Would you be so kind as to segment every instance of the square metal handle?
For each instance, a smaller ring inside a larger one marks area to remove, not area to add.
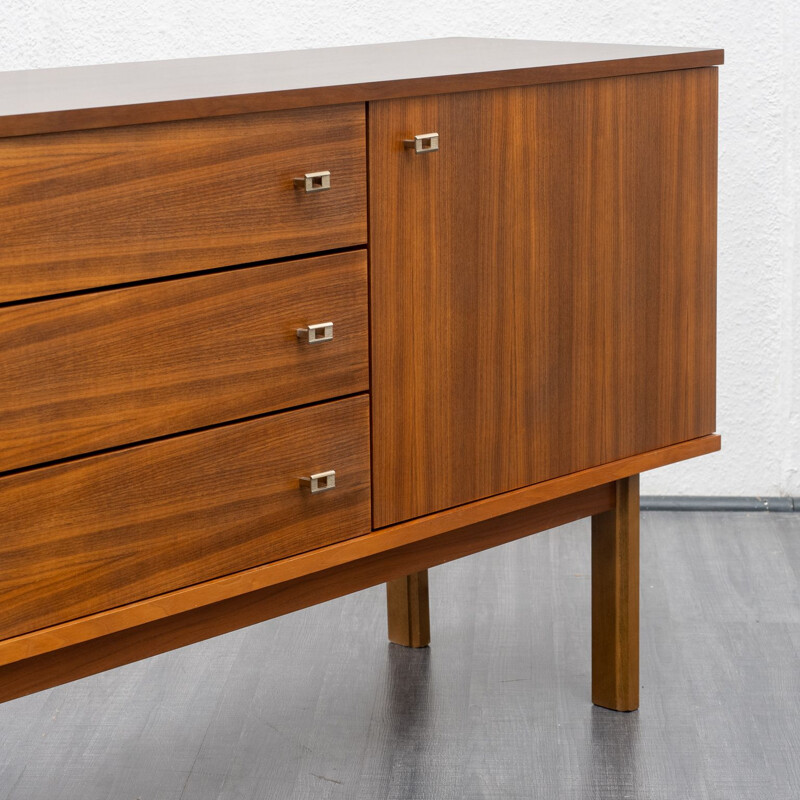
[[[425,134],[415,135],[413,139],[408,139],[402,141],[406,149],[413,149],[416,154],[438,151],[439,147],[439,134],[435,132]]]
[[[306,489],[312,494],[314,494],[334,489],[336,485],[335,474],[335,470],[331,470],[323,472],[316,473],[309,476],[300,478],[300,487]]]
[[[313,193],[331,189],[331,174],[329,170],[316,172],[307,173],[302,177],[294,178],[294,184],[296,188],[303,189],[307,193]]]
[[[323,322],[325,323],[312,324],[305,328],[301,328],[297,329],[297,337],[300,339],[309,343],[316,343],[330,341],[333,339],[333,322]]]

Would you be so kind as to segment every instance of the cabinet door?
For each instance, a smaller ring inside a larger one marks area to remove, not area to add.
[[[716,132],[717,70],[703,69],[376,102],[369,105],[370,219],[374,525],[386,525],[714,431]],[[402,140],[433,131],[439,134],[440,150],[420,153],[405,148]]]

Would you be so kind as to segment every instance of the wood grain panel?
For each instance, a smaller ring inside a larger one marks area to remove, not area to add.
[[[370,529],[370,492],[368,398],[364,395],[28,472],[0,479],[0,505],[4,512],[0,532],[0,637],[4,638],[234,572],[365,533]],[[335,468],[337,488],[313,496],[299,488],[299,476]]]
[[[717,70],[696,70],[370,103],[369,113],[374,525],[381,526],[710,433],[714,425],[716,131]],[[442,149],[418,156],[402,147],[404,137],[438,130]]]
[[[681,69],[722,64],[724,53],[718,49],[453,37],[452,38],[267,53],[19,71],[0,73],[0,136],[6,136],[225,115],[492,88]]]
[[[613,506],[613,487],[605,485],[431,538],[357,560],[245,594],[55,651],[0,666],[0,702],[125,664],[357,591],[411,573],[607,510]]]
[[[0,209],[0,302],[361,244],[366,241],[364,104],[346,105],[0,140],[0,181],[4,189]],[[292,179],[310,171],[331,170],[331,190],[309,194],[295,188]]]
[[[201,606],[216,604],[230,598],[296,580],[385,553],[389,555],[407,547],[412,549],[423,540],[435,539],[452,531],[474,530],[495,518],[516,519],[515,514],[535,506],[540,510],[550,507],[550,501],[569,496],[566,506],[553,503],[553,507],[575,509],[575,499],[587,490],[602,486],[605,503],[585,512],[589,515],[614,508],[615,496],[613,482],[639,472],[720,450],[720,436],[712,435],[582,471],[403,523],[285,559],[134,603],[12,638],[0,642],[0,665],[31,658],[55,650],[188,612]],[[411,564],[410,571],[426,568],[432,564]],[[408,574],[398,570],[385,580]],[[456,546],[461,534],[453,540],[446,539]]]
[[[0,308],[0,470],[6,470],[347,394],[368,390],[367,283],[365,251],[351,252],[29,304]],[[296,328],[333,320],[335,337],[329,342],[310,344],[297,339]]]

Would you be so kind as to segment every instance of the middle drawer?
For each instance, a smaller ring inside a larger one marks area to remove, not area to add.
[[[234,419],[368,390],[368,367],[366,252],[349,252],[0,309],[0,472]],[[297,329],[332,321],[333,339],[312,343],[297,337]]]

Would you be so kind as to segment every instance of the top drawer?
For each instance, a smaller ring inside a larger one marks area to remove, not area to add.
[[[0,140],[0,302],[45,295],[360,244],[366,242],[365,105],[355,104],[25,137]],[[309,192],[295,186],[294,178],[325,170],[331,172],[330,190]]]

